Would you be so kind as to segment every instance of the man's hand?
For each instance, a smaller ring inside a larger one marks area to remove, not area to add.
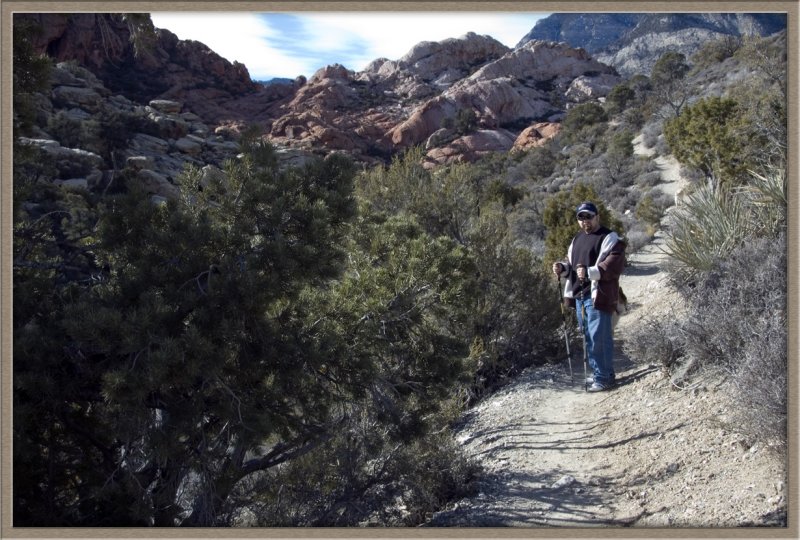
[[[586,267],[582,265],[578,265],[576,268],[576,273],[578,278],[581,282],[586,280],[587,276],[587,269]]]
[[[553,264],[553,273],[558,276],[559,275],[563,272],[563,265],[559,262],[557,262]]]

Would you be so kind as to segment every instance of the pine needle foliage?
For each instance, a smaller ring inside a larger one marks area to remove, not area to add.
[[[350,160],[335,154],[299,169],[279,169],[271,147],[245,137],[240,158],[226,162],[222,174],[208,176],[190,167],[181,179],[181,198],[156,205],[122,173],[120,192],[97,201],[87,200],[83,219],[76,203],[36,219],[19,212],[15,284],[15,523],[29,525],[90,526],[227,526],[271,498],[264,479],[281,477],[277,468],[312,471],[320,484],[306,486],[319,500],[290,510],[267,506],[280,514],[259,520],[266,523],[354,525],[367,514],[334,511],[341,503],[381,513],[399,496],[414,494],[407,504],[429,511],[443,486],[424,473],[425,467],[459,459],[428,435],[441,432],[462,406],[476,369],[468,354],[479,292],[475,257],[465,245],[446,235],[430,235],[413,214],[357,213],[353,190],[354,168]],[[54,233],[77,249],[86,279],[69,278]],[[391,496],[365,504],[369,485],[406,485]],[[455,484],[468,475],[468,466],[440,476],[440,482]],[[285,490],[299,490],[309,479],[301,472]],[[338,489],[344,466],[349,470],[346,497]],[[388,467],[392,456],[402,455],[406,468]],[[310,462],[306,456],[332,459],[324,463]]]
[[[664,128],[665,139],[678,161],[701,171],[714,185],[727,184],[735,186],[747,183],[748,171],[757,165],[756,155],[762,152],[761,146],[768,142],[754,132],[739,103],[735,99],[711,97],[699,101],[685,108],[680,115],[665,123]]]
[[[475,290],[475,308],[469,321],[472,332],[466,335],[471,350],[470,356],[475,380],[465,391],[464,403],[474,399],[520,370],[532,364],[551,343],[551,331],[557,323],[551,313],[557,313],[552,295],[547,293],[549,283],[537,260],[527,251],[515,245],[509,222],[515,207],[523,198],[525,192],[498,179],[494,172],[481,167],[459,164],[432,172],[422,167],[422,152],[417,148],[394,160],[390,166],[372,169],[359,176],[355,186],[360,205],[370,212],[389,215],[402,214],[411,216],[434,238],[445,236],[465,247],[474,259],[478,281]]]
[[[333,361],[309,321],[306,289],[323,287],[343,272],[345,257],[341,247],[345,223],[354,217],[355,205],[351,195],[353,170],[349,161],[336,155],[301,170],[277,171],[268,148],[254,147],[240,160],[227,163],[224,180],[200,190],[197,170],[186,174],[183,199],[156,206],[132,184],[125,193],[107,199],[100,208],[92,253],[106,270],[103,279],[88,286],[74,285],[48,293],[50,274],[41,272],[19,283],[19,287],[43,286],[41,291],[18,290],[22,296],[35,295],[46,301],[36,310],[21,303],[15,323],[15,400],[17,415],[15,445],[29,452],[15,463],[16,518],[19,523],[74,525],[174,525],[181,523],[212,525],[225,523],[230,492],[238,481],[257,470],[273,467],[326,440],[336,419],[330,406],[352,392],[363,367],[349,365],[347,356]],[[45,374],[47,393],[33,392],[32,379]],[[39,411],[37,420],[24,414]]]

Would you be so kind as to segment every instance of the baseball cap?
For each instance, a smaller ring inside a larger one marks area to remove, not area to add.
[[[576,211],[576,215],[583,213],[590,213],[597,216],[598,212],[597,207],[592,203],[587,201],[582,203],[578,206]]]

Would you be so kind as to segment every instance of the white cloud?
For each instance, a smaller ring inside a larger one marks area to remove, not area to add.
[[[151,16],[156,27],[169,29],[181,39],[191,39],[199,41],[230,61],[238,61],[246,65],[253,78],[311,76],[317,69],[333,63],[340,63],[350,69],[361,70],[375,58],[399,59],[415,45],[423,41],[439,41],[462,36],[468,32],[491,36],[512,48],[544,14],[539,13],[457,12],[298,12],[282,14],[294,16],[291,21],[268,14],[237,12],[198,12],[164,13],[153,12]],[[292,24],[291,32],[287,32],[280,24]]]
[[[293,77],[308,71],[308,63],[292,55],[291,51],[275,48],[270,41],[278,36],[276,32],[256,14],[228,12],[224,13],[188,13],[182,12],[178,13],[152,12],[151,17],[156,27],[168,29],[183,40],[195,40],[203,43],[216,53],[230,61],[238,61],[246,66],[251,76],[257,79],[265,74]]]
[[[449,38],[459,37],[471,31],[480,34],[490,35],[511,48],[528,32],[543,14],[535,13],[517,13],[501,14],[493,12],[365,12],[361,13],[316,13],[304,14],[311,33],[326,34],[325,29],[335,28],[341,33],[357,36],[366,40],[371,46],[372,51],[391,59],[399,58],[411,49],[416,44],[423,41],[439,41]]]

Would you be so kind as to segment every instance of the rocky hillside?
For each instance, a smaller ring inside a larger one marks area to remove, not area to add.
[[[155,200],[176,197],[179,191],[174,182],[188,164],[203,168],[205,174],[211,174],[224,160],[238,153],[239,145],[224,127],[212,128],[197,115],[184,109],[184,105],[176,101],[157,99],[141,104],[113,92],[89,70],[69,62],[60,62],[52,69],[51,78],[53,86],[50,95],[40,95],[37,103],[44,128],[37,128],[33,136],[20,138],[20,144],[42,150],[51,160],[56,184],[64,187],[102,191],[111,187],[119,170],[129,170]],[[113,135],[101,126],[109,119],[114,119]]]
[[[314,153],[342,150],[365,162],[385,161],[399,150],[416,145],[425,145],[430,165],[471,160],[490,152],[534,146],[558,133],[558,122],[570,105],[603,98],[621,79],[614,69],[594,59],[585,51],[562,44],[534,41],[512,50],[492,38],[471,33],[441,42],[421,42],[399,60],[377,59],[359,73],[339,65],[325,66],[307,80],[303,77],[289,83],[262,85],[252,81],[244,65],[224,60],[200,42],[182,41],[167,30],[155,29],[155,39],[145,47],[133,48],[131,22],[118,15],[84,14],[20,14],[15,21],[31,20],[45,29],[34,44],[38,51],[50,55],[57,63],[73,63],[88,70],[105,89],[105,96],[119,96],[134,105],[147,106],[152,100],[178,102],[176,113],[192,113],[212,130],[222,127],[233,134],[254,123],[276,147]],[[54,81],[53,97],[64,92],[62,82]],[[74,104],[85,115],[93,112]]]
[[[602,13],[563,13],[552,15],[537,22],[534,27],[516,46],[520,46],[532,40],[563,41],[574,47],[584,48],[598,60],[613,66],[624,76],[631,76],[638,73],[648,74],[659,57],[668,50],[675,50],[689,57],[704,43],[727,35],[738,36],[754,34],[762,36],[772,35],[786,29],[787,19],[785,14],[711,13],[702,14],[646,13],[635,14],[629,13],[606,14]]]

